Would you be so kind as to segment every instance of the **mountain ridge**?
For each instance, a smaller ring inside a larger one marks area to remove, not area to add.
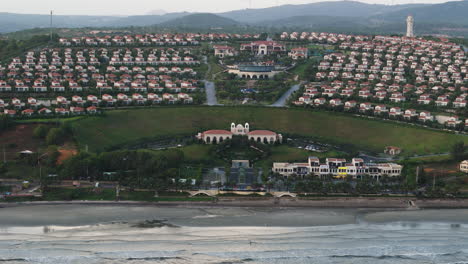
[[[291,4],[268,8],[236,10],[222,13],[196,13],[182,12],[157,15],[117,16],[94,16],[84,15],[68,16],[58,15],[54,16],[54,25],[59,25],[63,28],[79,28],[88,27],[97,28],[144,27],[151,26],[169,28],[178,27],[204,29],[235,27],[242,26],[276,28],[294,27],[309,30],[332,28],[338,30],[349,31],[351,25],[373,32],[401,32],[405,29],[404,25],[406,16],[410,14],[414,14],[417,31],[424,28],[424,32],[436,32],[438,28],[448,27],[459,28],[468,33],[468,15],[468,0],[462,1],[453,1],[441,4],[416,4],[394,5],[370,4],[354,1],[321,2],[297,5]],[[35,28],[47,28],[50,24],[49,15],[19,14],[3,12],[0,16],[0,33],[4,33]]]

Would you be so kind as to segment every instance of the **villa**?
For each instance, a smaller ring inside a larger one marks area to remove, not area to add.
[[[213,47],[214,49],[214,55],[217,57],[221,58],[234,56],[236,53],[235,49],[231,47],[227,46],[214,45]]]
[[[279,53],[287,51],[285,45],[278,43],[274,41],[253,41],[255,42],[241,44],[240,49],[242,51],[250,51],[255,54],[258,55],[269,55],[275,53]]]
[[[306,48],[293,48],[288,54],[289,58],[290,57],[294,60],[303,59],[307,59],[308,55],[308,49]]]

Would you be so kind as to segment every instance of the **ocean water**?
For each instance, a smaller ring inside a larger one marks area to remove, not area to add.
[[[179,208],[170,214],[174,217],[167,217],[162,222],[170,224],[159,227],[143,227],[135,225],[139,221],[104,222],[78,226],[34,225],[24,226],[0,225],[0,263],[62,263],[66,264],[103,263],[224,263],[354,263],[409,263],[468,263],[468,224],[459,220],[465,218],[466,211],[460,212],[453,210],[447,213],[461,216],[455,221],[431,221],[427,216],[444,214],[444,210],[435,210],[428,212],[393,212],[393,217],[403,221],[384,222],[381,217],[388,217],[389,212],[368,213],[348,211],[344,212],[333,210],[282,210],[271,212],[252,210],[238,218],[252,218],[252,226],[242,220],[242,225],[236,226],[237,216],[226,209],[223,214],[211,214],[205,210],[200,214],[191,212],[184,215],[185,210]],[[356,216],[355,221],[348,223],[328,225],[324,222],[310,222],[310,226],[298,225],[293,221],[283,226],[270,226],[264,219],[264,215],[286,219],[290,216],[297,217],[298,211],[302,214],[317,214],[334,218],[349,214]],[[427,218],[416,221],[406,221],[406,217],[412,219],[418,214]],[[256,223],[259,217],[264,223],[263,227]],[[9,212],[0,210],[0,214]]]

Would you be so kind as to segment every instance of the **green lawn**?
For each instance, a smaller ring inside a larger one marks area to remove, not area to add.
[[[177,149],[181,150],[184,153],[185,161],[190,164],[208,163],[216,165],[220,165],[220,166],[224,164],[223,160],[216,157],[213,157],[212,152],[215,146],[213,145],[196,144],[192,144],[192,145],[185,146]]]
[[[91,117],[71,122],[77,142],[81,148],[88,144],[90,151],[103,151],[112,147],[128,144],[147,139],[177,135],[194,135],[199,132],[210,129],[229,129],[231,122],[245,123],[249,122],[252,129],[268,129],[285,134],[310,137],[320,141],[338,144],[351,144],[360,148],[378,152],[382,152],[385,146],[394,145],[403,148],[406,154],[419,154],[447,152],[453,143],[461,140],[468,143],[468,137],[390,122],[370,120],[339,113],[321,112],[298,108],[290,109],[251,107],[167,107],[160,108],[108,111],[106,115],[101,117]]]
[[[6,166],[6,171],[4,172],[0,172],[0,178],[10,179],[14,179],[33,180],[38,178],[39,176],[39,168],[34,167],[23,163],[9,162],[8,162]],[[43,170],[44,176],[47,171]]]
[[[43,200],[49,201],[64,200],[115,200],[115,189],[102,189],[98,191],[94,191],[93,188],[48,188],[43,194]]]

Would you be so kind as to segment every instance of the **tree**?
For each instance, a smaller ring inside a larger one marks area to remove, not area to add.
[[[40,125],[36,127],[33,132],[33,137],[42,139],[46,137],[49,130],[47,126],[43,125]]]
[[[63,131],[59,128],[51,128],[47,134],[46,139],[46,143],[49,145],[56,145],[60,144],[63,138]]]
[[[13,125],[13,121],[9,116],[5,115],[1,115],[0,118],[0,131],[1,131],[5,130]]]
[[[453,145],[450,153],[453,159],[457,161],[460,161],[465,159],[466,157],[466,152],[467,148],[466,147],[462,141],[458,141],[460,142],[457,142]]]

